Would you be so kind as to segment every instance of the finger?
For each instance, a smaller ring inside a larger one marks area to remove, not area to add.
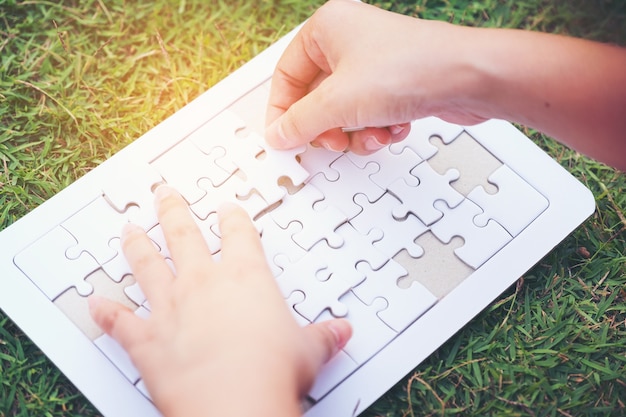
[[[221,234],[221,258],[222,262],[234,262],[245,263],[249,265],[258,265],[259,268],[268,268],[267,264],[258,232],[252,223],[247,213],[240,207],[232,203],[223,203],[218,210],[219,226]]]
[[[310,91],[311,85],[318,77],[321,71],[320,65],[313,60],[309,53],[307,45],[307,40],[310,35],[309,25],[305,25],[296,35],[287,47],[278,62],[272,77],[270,93],[266,115],[266,125],[270,124],[283,114],[291,105],[303,97]]]
[[[106,333],[115,339],[129,354],[137,344],[146,339],[145,331],[145,322],[126,307],[120,304],[98,296],[93,295],[88,298],[89,310],[92,317],[96,324]]]
[[[316,323],[304,327],[305,337],[306,342],[309,348],[309,357],[308,355],[309,364],[312,368],[313,374],[317,374],[319,370],[326,363],[338,352],[346,345],[352,335],[352,328],[349,322],[344,319],[336,319],[332,320]]]
[[[402,123],[398,124],[387,127],[391,134],[391,142],[396,143],[406,139],[410,133],[411,129],[411,123]]]
[[[194,220],[186,202],[178,192],[169,186],[159,186],[155,192],[155,202],[157,213],[174,265],[179,276],[188,275],[184,272],[190,268],[204,267],[211,262],[211,255],[207,244],[199,228]]]
[[[352,132],[350,139],[350,150],[359,155],[369,155],[383,148],[391,143],[392,134],[387,128],[369,127],[363,130]]]
[[[161,305],[167,293],[167,288],[174,278],[172,271],[158,251],[154,243],[139,226],[129,223],[123,228],[121,239],[121,245],[124,254],[136,280],[139,284],[147,299],[154,305]]]
[[[292,105],[279,117],[266,127],[265,137],[269,145],[278,149],[290,149],[312,141],[326,131],[344,126],[352,126],[356,123],[347,119],[346,109],[354,108],[353,103],[345,102],[351,98],[351,92],[347,92],[340,86],[334,87],[335,74],[326,79],[317,87]]]
[[[324,132],[317,137],[313,142],[314,143],[327,149],[333,151],[337,152],[341,152],[345,151],[348,147],[350,143],[350,138],[349,134],[344,132],[340,128],[337,128]]]

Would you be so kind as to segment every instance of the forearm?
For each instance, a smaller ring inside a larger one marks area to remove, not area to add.
[[[556,35],[518,30],[459,28],[460,39],[468,49],[458,57],[470,61],[475,76],[466,78],[472,82],[465,86],[469,103],[482,115],[514,121],[538,129],[582,153],[626,171],[626,49],[589,41]]]

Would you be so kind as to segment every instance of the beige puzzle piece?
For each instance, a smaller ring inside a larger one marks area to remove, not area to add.
[[[458,237],[453,238],[448,245],[442,243],[430,232],[419,236],[415,242],[424,248],[424,254],[419,258],[413,258],[404,250],[397,254],[393,259],[399,263],[409,272],[408,276],[399,279],[398,284],[401,288],[408,288],[414,280],[423,285],[439,299],[444,297],[466,278],[475,271],[460,260],[454,253],[455,248],[463,246],[463,239]]]
[[[443,175],[448,169],[453,168],[457,169],[460,173],[460,178],[452,182],[451,186],[466,197],[477,185],[482,185],[488,193],[492,194],[497,192],[497,187],[488,182],[487,178],[497,169],[504,164],[494,156],[466,132],[462,132],[458,137],[448,144],[444,144],[440,138],[436,137],[431,138],[431,143],[435,145],[439,150],[433,157],[428,160],[433,169]]]
[[[103,332],[92,319],[89,312],[87,297],[80,296],[73,287],[60,295],[54,300],[54,304],[78,327],[90,340],[94,340],[103,334]],[[119,284],[114,281],[101,269],[98,269],[85,279],[93,286],[94,290],[93,294],[118,302],[132,310],[139,308],[124,294],[124,288],[135,283],[135,279],[130,275],[125,276]]]

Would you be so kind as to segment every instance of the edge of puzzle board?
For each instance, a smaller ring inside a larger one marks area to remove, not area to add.
[[[390,387],[407,374],[407,370],[417,366],[486,307],[587,218],[595,210],[595,201],[591,192],[510,123],[498,120],[492,120],[481,124],[464,128],[470,135],[539,191],[550,199],[549,207],[513,240],[423,315],[418,321],[401,333],[373,358],[354,372],[351,378],[336,388],[306,413],[305,417],[321,417],[327,415],[356,415],[363,411],[385,392],[384,386]],[[357,380],[376,380],[380,383],[363,386]],[[442,331],[442,322],[446,322],[446,329]],[[386,373],[380,373],[380,369],[385,369]],[[411,362],[412,366],[407,365],[406,361]],[[533,164],[526,164],[531,159]],[[494,275],[501,279],[494,280]]]

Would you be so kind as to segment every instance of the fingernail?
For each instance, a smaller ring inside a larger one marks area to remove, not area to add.
[[[330,151],[335,152],[343,152],[344,150],[345,149],[334,147],[333,148],[333,144],[329,142],[323,142],[322,144],[324,148]]]
[[[384,147],[386,145],[385,144],[380,143],[376,137],[374,136],[367,136],[364,140],[364,141],[363,145],[365,150],[370,151],[376,151]]]
[[[402,125],[395,125],[387,127],[389,131],[392,135],[396,135],[400,133],[405,130],[405,127]]]
[[[120,243],[123,244],[126,239],[131,235],[137,233],[144,233],[144,230],[139,226],[133,223],[127,223],[123,226],[120,238]]]
[[[172,196],[177,194],[177,191],[172,187],[166,184],[160,184],[162,185],[158,185],[154,192],[155,196],[157,200],[160,200],[167,197]]]
[[[351,337],[352,331],[350,328],[350,324],[345,320],[332,320],[327,322],[327,328],[333,333],[335,340],[335,347],[337,351],[343,349]]]

